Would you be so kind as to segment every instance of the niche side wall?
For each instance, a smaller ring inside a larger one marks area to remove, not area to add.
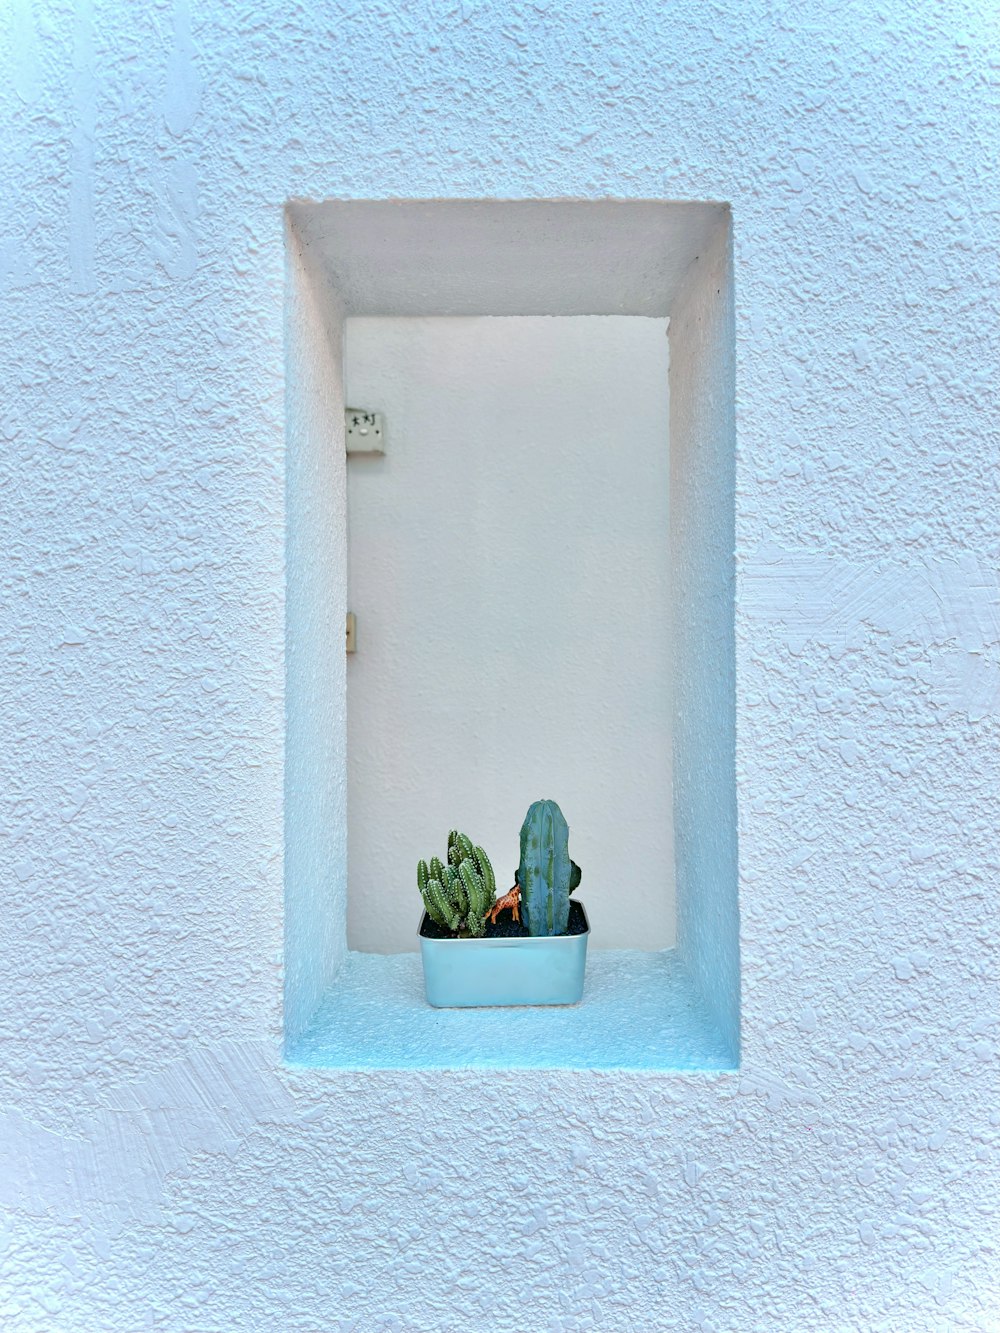
[[[697,988],[731,1042],[735,1057],[739,1047],[740,993],[736,783],[734,590],[735,586],[735,348],[731,221],[728,215],[718,225],[678,297],[670,324],[671,557],[674,586],[671,646],[673,654],[674,822],[678,950]]]
[[[343,757],[346,745],[346,689],[343,629],[346,613],[346,480],[342,376],[342,317],[338,295],[306,254],[286,216],[286,592],[286,700],[284,906],[284,1008],[286,1044],[301,1034],[346,956],[346,798]]]

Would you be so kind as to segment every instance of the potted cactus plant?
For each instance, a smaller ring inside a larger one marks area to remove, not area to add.
[[[569,897],[580,882],[581,870],[568,856],[568,825],[555,801],[537,801],[530,807],[520,833],[520,860],[513,888],[498,899],[492,865],[484,850],[455,829],[449,834],[445,861],[435,857],[418,863],[417,880],[425,910],[419,930],[427,1000],[436,1007],[573,1004],[582,997],[589,926],[583,905]]]

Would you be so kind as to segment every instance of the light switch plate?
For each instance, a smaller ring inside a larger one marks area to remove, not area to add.
[[[349,407],[345,409],[346,437],[346,453],[385,454],[385,437],[383,417],[381,413]]]

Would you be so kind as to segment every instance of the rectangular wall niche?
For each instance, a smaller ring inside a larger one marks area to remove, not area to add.
[[[345,1068],[524,1066],[624,1069],[732,1069],[738,1061],[739,1005],[733,650],[734,354],[730,211],[725,204],[608,201],[318,201],[287,206],[287,709],[285,893],[285,1058],[296,1064]],[[517,860],[517,830],[528,802],[553,795],[566,811],[593,931],[584,1003],[567,1009],[440,1011],[425,1006],[416,941],[415,857],[433,853],[450,825],[468,828],[492,853],[505,889]],[[384,414],[385,456],[345,455],[345,404]],[[343,627],[348,607],[356,613],[358,653],[345,657]]]

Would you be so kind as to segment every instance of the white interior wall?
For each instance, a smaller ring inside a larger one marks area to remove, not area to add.
[[[491,853],[503,889],[513,883],[520,823],[531,800],[557,798],[571,824],[571,852],[584,871],[580,895],[588,907],[597,946],[659,949],[674,939],[669,661],[668,344],[666,319],[619,316],[348,319],[344,328],[347,402],[386,414],[386,457],[351,456],[348,467],[349,601],[358,618],[358,651],[348,661],[349,944],[357,949],[387,952],[413,949],[419,905],[413,880],[416,858],[442,852],[448,827],[463,827]]]

